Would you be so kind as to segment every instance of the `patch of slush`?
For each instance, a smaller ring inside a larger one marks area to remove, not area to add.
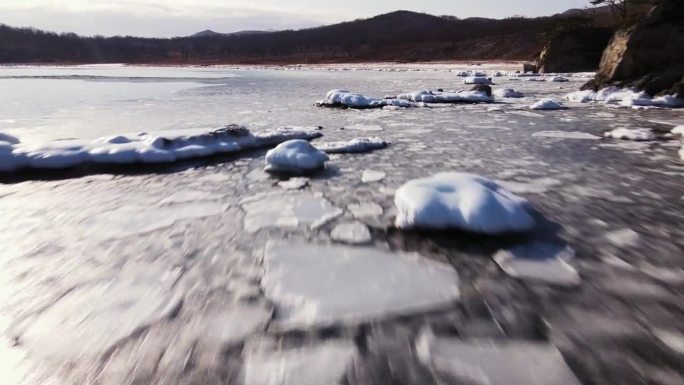
[[[451,266],[423,258],[414,254],[394,253],[370,248],[309,244],[292,244],[272,241],[267,244],[264,260],[266,271],[261,283],[268,298],[276,304],[280,318],[276,322],[280,328],[322,326],[338,324],[359,323],[399,315],[416,313],[449,305],[459,298],[458,274]]]
[[[249,233],[254,233],[266,228],[296,228],[303,225],[312,228],[316,228],[341,215],[343,211],[321,196],[303,192],[279,192],[275,193],[266,193],[247,198],[239,202],[245,213],[243,223],[244,229]]]
[[[316,143],[316,147],[320,150],[329,154],[338,154],[349,153],[353,154],[360,153],[364,153],[388,147],[390,144],[379,137],[358,137],[360,138],[355,138],[347,142],[340,141],[340,142]],[[381,131],[382,127],[378,126]]]
[[[347,369],[352,363],[356,354],[356,347],[350,342],[327,342],[323,345],[276,352],[253,352],[246,355],[243,371],[244,385],[329,385],[340,384]]]
[[[500,88],[502,89],[497,89],[493,91],[493,95],[497,98],[520,98],[524,97],[524,93],[508,88]]]
[[[494,98],[481,91],[442,92],[436,91],[423,90],[410,93],[399,94],[396,98],[413,102],[432,103],[445,103],[449,104],[458,103],[490,103],[494,101]]]
[[[282,128],[272,131],[254,134],[242,126],[231,125],[215,130],[173,130],[157,132],[153,135],[147,134],[118,135],[113,137],[101,138],[91,142],[83,140],[70,140],[58,141],[48,145],[30,146],[22,143],[18,144],[0,144],[0,171],[10,172],[25,168],[42,169],[60,169],[73,167],[88,163],[114,164],[151,163],[167,163],[185,159],[231,153],[276,145],[285,141],[295,139],[311,139],[322,136],[321,132]]]
[[[595,140],[602,139],[598,136],[587,133],[576,131],[540,131],[532,134],[533,137],[543,137],[565,139],[570,139],[591,140]]]
[[[635,91],[631,89],[625,89],[617,87],[607,87],[597,92],[590,90],[585,90],[573,92],[566,95],[565,99],[572,102],[583,103],[599,102],[605,104],[616,104],[623,107],[664,107],[673,108],[684,107],[684,100],[678,98],[673,95],[669,95],[653,98],[644,92]]]
[[[534,281],[563,286],[576,286],[581,282],[578,272],[567,262],[574,258],[574,250],[564,245],[549,243],[534,242],[505,250],[501,250],[494,255],[494,260],[508,276],[520,279]]]
[[[382,99],[372,98],[342,90],[332,90],[327,93],[325,100],[315,104],[321,107],[344,107],[358,109],[382,108],[387,106],[402,107],[410,107],[414,104],[404,100],[394,99]]]
[[[329,158],[325,153],[315,148],[307,140],[291,140],[280,144],[273,149],[268,151],[265,158],[266,164],[264,171],[279,173],[306,173],[320,169],[324,167],[325,163]]]
[[[347,222],[336,225],[331,232],[331,238],[335,241],[351,244],[363,244],[370,243],[372,239],[369,229],[365,224],[356,221],[354,222]]]
[[[530,106],[530,109],[535,110],[558,110],[567,109],[562,104],[552,99],[548,98],[544,98]]]
[[[454,229],[489,234],[497,234],[531,230],[536,223],[528,211],[529,204],[526,200],[509,192],[491,180],[478,175],[452,172],[454,173],[441,173],[430,177],[409,181],[396,191],[395,198],[398,213],[395,223],[397,227],[404,229],[414,228],[437,229]]]
[[[416,342],[417,355],[423,364],[429,367],[436,376],[439,383],[452,384],[503,385],[581,385],[575,375],[567,365],[563,357],[556,347],[543,343],[521,341],[499,342],[492,340],[467,341],[451,338],[437,338],[425,332]]]
[[[382,181],[386,176],[386,173],[382,171],[378,171],[367,169],[369,170],[364,170],[362,176],[362,182],[365,183],[369,183]]]
[[[618,247],[635,247],[641,244],[641,237],[638,233],[631,229],[621,229],[619,230],[613,231],[606,233],[605,238],[612,244]]]
[[[647,129],[639,129],[619,128],[608,132],[607,131],[604,135],[605,138],[609,138],[626,140],[641,141],[651,141],[656,139],[656,135],[651,130]]]
[[[71,291],[37,315],[21,328],[19,335],[21,343],[28,348],[31,353],[53,358],[58,357],[76,359],[85,355],[99,355],[134,333],[168,316],[181,303],[181,298],[174,295],[168,284],[163,281],[163,274],[142,271],[135,274],[123,274],[111,279],[81,286]]]

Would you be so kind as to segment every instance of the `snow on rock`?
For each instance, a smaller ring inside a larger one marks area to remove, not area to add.
[[[502,89],[497,89],[493,91],[493,95],[498,98],[520,98],[524,97],[524,93],[508,88],[500,88]]]
[[[456,229],[488,234],[497,234],[531,230],[536,223],[528,211],[528,201],[510,193],[491,180],[474,174],[451,172],[453,173],[442,173],[429,177],[410,181],[399,188],[395,194],[395,201],[398,211],[395,224],[398,228]]]
[[[458,274],[451,266],[413,254],[395,253],[377,249],[330,245],[298,244],[271,241],[267,245],[264,257],[266,269],[262,282],[264,293],[275,304],[279,317],[271,326],[278,329],[328,326],[336,324],[356,324],[372,320],[436,309],[452,303],[459,298]]]
[[[257,148],[273,146],[291,139],[311,139],[322,136],[320,132],[312,130],[285,128],[254,134],[242,126],[230,125],[214,130],[172,130],[140,135],[123,135],[91,141],[81,140],[68,140],[55,142],[49,145],[31,146],[24,144],[0,144],[0,171],[12,172],[23,168],[46,169],[62,169],[81,165],[87,163],[116,164],[149,163],[165,163],[191,158],[238,152]]]
[[[532,137],[543,137],[563,139],[570,139],[591,140],[595,140],[602,139],[598,136],[587,133],[576,131],[540,131],[533,133]]]
[[[444,92],[424,90],[411,93],[398,94],[397,99],[406,100],[413,102],[434,103],[489,103],[494,101],[494,98],[483,91],[474,91]]]
[[[336,342],[328,342],[320,346],[281,351],[251,352],[246,354],[243,370],[244,385],[332,385],[341,383],[347,368],[351,365],[357,353],[354,344],[345,340]]]
[[[385,178],[386,174],[385,172],[372,170],[368,169],[370,170],[364,170],[363,174],[362,175],[362,182],[364,183],[368,183],[377,182],[382,180]]]
[[[488,85],[492,85],[493,83],[491,78],[489,78],[482,76],[472,76],[465,79],[464,80],[464,84],[469,84]]]
[[[584,103],[599,102],[605,104],[615,104],[624,107],[658,107],[675,108],[684,107],[684,100],[672,95],[669,95],[653,98],[644,92],[635,91],[631,89],[625,89],[617,87],[608,87],[597,91],[585,90],[573,92],[566,95],[565,99],[573,102]]]
[[[557,348],[549,344],[537,342],[517,341],[471,340],[467,341],[453,338],[437,338],[426,332],[417,339],[416,346],[417,356],[423,364],[429,367],[431,372],[435,374],[438,383],[450,384],[523,385],[579,385],[580,383],[566,363]]]
[[[331,238],[336,241],[351,244],[363,244],[371,242],[372,238],[369,230],[367,226],[360,222],[357,221],[353,222],[348,222],[339,224],[332,229],[331,234]]]
[[[567,109],[562,104],[552,99],[548,98],[544,98],[530,106],[530,109],[535,110],[558,110]]]
[[[619,128],[608,132],[607,131],[604,135],[605,138],[610,138],[627,140],[640,141],[651,141],[656,139],[656,135],[652,131],[648,129],[639,129]]]
[[[577,271],[567,262],[574,257],[574,250],[564,245],[548,243],[534,242],[505,250],[501,250],[494,255],[494,260],[506,274],[514,278],[541,282],[563,286],[577,286],[580,282],[580,277]]]
[[[316,228],[341,215],[343,211],[319,195],[303,192],[278,192],[260,194],[244,199],[240,203],[241,208],[246,212],[243,221],[243,228],[250,234],[266,228],[279,228],[292,229],[303,225],[312,228]]]
[[[558,76],[554,76],[547,79],[548,82],[569,82],[569,79],[568,79],[564,77]]]
[[[324,168],[325,162],[330,159],[325,153],[317,149],[305,140],[291,140],[280,144],[273,149],[268,151],[265,158],[266,164],[264,171],[278,173],[306,173]]]
[[[355,153],[363,153],[388,147],[390,143],[378,137],[358,137],[360,138],[355,138],[347,142],[338,142],[316,143],[316,147],[320,150],[328,154]]]
[[[338,107],[358,109],[383,108],[387,106],[402,107],[411,107],[413,104],[404,100],[394,99],[389,98],[385,99],[368,98],[362,95],[343,90],[332,90],[328,92],[325,100],[317,103],[316,106],[323,107]]]

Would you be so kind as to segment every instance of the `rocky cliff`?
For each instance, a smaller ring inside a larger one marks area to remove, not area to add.
[[[595,71],[599,66],[603,53],[607,46],[611,38],[612,30],[608,28],[581,27],[558,32],[551,38],[541,53],[537,62],[537,67],[541,73],[575,72],[588,71]]]
[[[632,87],[646,91],[649,95],[666,94],[675,94],[684,98],[684,0],[659,0],[646,18],[633,25],[619,30],[615,33],[603,54],[598,72],[595,79],[586,84],[584,88],[596,89],[611,85]]]

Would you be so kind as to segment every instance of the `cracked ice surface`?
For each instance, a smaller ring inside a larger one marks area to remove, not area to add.
[[[417,255],[407,254],[397,254],[375,249],[311,244],[293,244],[281,242],[269,242],[265,251],[266,271],[262,283],[265,293],[277,305],[278,324],[281,328],[320,326],[342,323],[356,323],[401,314],[413,313],[443,306],[459,299],[458,274],[451,266],[421,258]]]
[[[248,198],[241,201],[241,205],[245,212],[244,229],[251,234],[265,228],[296,228],[303,225],[315,228],[329,221],[342,214],[342,210],[334,206],[325,198],[310,193],[298,192],[285,193],[278,192],[274,193],[267,193]]]

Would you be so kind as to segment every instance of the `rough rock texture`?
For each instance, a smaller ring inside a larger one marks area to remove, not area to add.
[[[617,31],[603,54],[599,71],[595,79],[586,84],[584,88],[598,89],[610,85],[635,87],[651,95],[664,94],[676,94],[680,97],[684,97],[684,41],[684,3],[680,0],[660,0],[645,19],[630,27]]]
[[[601,62],[602,54],[606,48],[610,40],[611,34],[611,30],[607,28],[588,28],[584,27],[567,30],[560,32],[553,36],[541,52],[537,64],[540,73],[576,72],[589,71],[595,71]]]

